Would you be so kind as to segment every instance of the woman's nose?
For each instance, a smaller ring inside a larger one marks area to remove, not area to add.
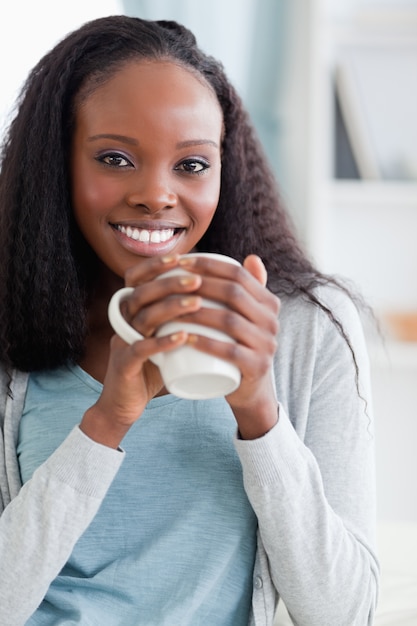
[[[166,209],[174,208],[177,203],[177,196],[166,178],[161,176],[146,176],[142,175],[129,190],[126,195],[126,200],[129,205],[136,208],[141,208],[150,213],[154,213]]]

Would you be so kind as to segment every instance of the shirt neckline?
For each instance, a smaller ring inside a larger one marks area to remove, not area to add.
[[[87,372],[83,368],[77,364],[70,364],[67,366],[69,371],[86,385],[98,393],[101,393],[104,385],[98,381]],[[148,403],[147,408],[151,409],[156,408],[181,401],[181,399],[171,394],[166,394],[166,395],[155,397]]]

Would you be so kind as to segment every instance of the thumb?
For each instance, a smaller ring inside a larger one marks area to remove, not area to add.
[[[245,258],[243,263],[243,267],[257,280],[265,287],[267,280],[267,272],[265,267],[260,257],[256,255],[252,254]]]

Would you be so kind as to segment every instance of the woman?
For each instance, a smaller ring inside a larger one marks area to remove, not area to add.
[[[0,467],[3,513],[0,519],[0,624],[243,624],[272,624],[278,597],[283,599],[296,624],[308,626],[371,624],[376,605],[378,568],[373,549],[374,505],[373,454],[367,357],[357,311],[343,287],[317,271],[299,248],[244,108],[218,63],[198,50],[193,35],[179,24],[116,16],[93,21],[68,36],[40,61],[29,77],[3,151],[0,185],[1,229],[1,329],[3,456]],[[243,375],[239,388],[225,398],[189,402],[166,394],[159,372],[148,357],[187,343],[235,363]],[[109,298],[123,284],[136,287],[125,314],[146,339],[129,346],[113,334],[106,315]],[[236,347],[184,333],[162,338],[154,336],[157,326],[178,317],[224,330],[236,340]],[[153,279],[181,262],[179,256],[193,250],[225,253],[244,263],[242,269],[201,259],[189,268],[193,275],[188,281]],[[227,305],[232,314],[204,310],[200,298],[211,297]]]

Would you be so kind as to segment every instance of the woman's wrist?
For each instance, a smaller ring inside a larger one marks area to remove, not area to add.
[[[92,405],[85,413],[79,427],[82,432],[88,437],[99,444],[116,449],[119,447],[122,440],[130,428],[131,424],[120,424],[109,418],[101,411],[97,405]]]
[[[263,406],[258,405],[253,407],[247,406],[237,409],[232,409],[238,425],[239,437],[244,440],[253,440],[264,436],[277,424],[279,417],[279,409],[277,401],[265,403]]]

